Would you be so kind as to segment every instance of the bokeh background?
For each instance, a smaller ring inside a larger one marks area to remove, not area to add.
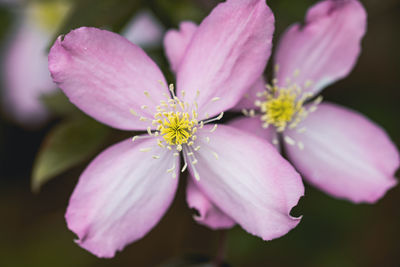
[[[39,125],[32,125],[16,121],[10,111],[9,103],[1,107],[0,133],[0,266],[188,266],[189,262],[197,262],[198,266],[215,257],[223,243],[226,265],[234,266],[400,266],[400,186],[390,190],[384,198],[374,205],[358,205],[332,198],[306,184],[306,195],[292,213],[304,216],[301,224],[287,235],[277,240],[265,242],[248,234],[239,227],[225,232],[212,231],[195,223],[192,219],[193,211],[187,208],[184,193],[185,177],[181,179],[178,193],[172,206],[158,225],[143,239],[127,247],[113,259],[99,259],[82,249],[73,242],[74,234],[67,229],[64,214],[70,196],[81,172],[93,156],[104,147],[126,137],[126,134],[106,128],[88,119],[68,104],[63,95],[56,92],[41,98],[53,115]],[[356,109],[384,127],[399,148],[400,142],[400,34],[400,0],[361,0],[368,13],[368,30],[363,42],[363,50],[356,67],[349,77],[327,88],[323,93],[325,99]],[[77,0],[68,2],[69,12],[52,35],[51,39],[78,26],[95,26],[117,31],[122,30],[131,19],[144,10],[153,16],[161,33],[166,29],[177,26],[181,20],[201,21],[219,1],[213,0]],[[303,20],[307,8],[317,1],[311,0],[269,0],[268,4],[275,13],[276,21],[275,43],[288,25]],[[23,1],[3,1],[0,5],[0,32],[1,62],[5,60],[10,42],[20,20]],[[144,45],[145,50],[161,65],[164,73],[170,72],[158,37]],[[52,145],[57,147],[56,151],[42,152]],[[0,89],[3,93],[6,89],[3,75]],[[62,146],[74,142],[72,151]],[[32,182],[33,175],[41,181]],[[52,44],[50,40],[42,53]],[[44,180],[50,180],[42,186],[38,188]],[[7,102],[2,93],[2,103]],[[6,68],[2,62],[1,72]],[[21,73],[21,79],[26,79],[25,75]],[[46,166],[36,167],[40,163]]]

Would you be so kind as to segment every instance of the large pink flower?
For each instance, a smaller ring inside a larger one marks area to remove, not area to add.
[[[84,171],[71,198],[66,215],[68,227],[78,235],[78,244],[100,257],[111,257],[127,244],[143,237],[160,219],[170,205],[177,187],[179,173],[187,168],[191,175],[188,190],[188,201],[200,209],[210,211],[207,217],[212,223],[213,228],[229,227],[235,222],[250,233],[268,240],[284,235],[299,223],[300,219],[291,217],[289,212],[303,194],[304,189],[300,177],[268,142],[233,127],[206,124],[221,119],[223,111],[233,107],[262,73],[270,54],[274,18],[264,0],[230,0],[217,6],[201,24],[183,51],[176,47],[179,43],[166,42],[166,50],[175,52],[174,59],[180,63],[173,66],[177,73],[177,90],[168,87],[162,74],[154,63],[141,49],[117,34],[93,28],[80,28],[58,39],[50,51],[49,68],[54,80],[74,104],[99,121],[121,130],[147,130],[147,133],[119,143],[105,150]],[[180,169],[180,154],[185,162]]]
[[[297,23],[288,29],[279,43],[276,56],[275,78],[266,91],[261,78],[258,86],[254,86],[236,107],[236,109],[256,109],[256,112],[243,110],[251,117],[235,119],[231,125],[254,133],[269,140],[279,148],[280,143],[284,147],[288,157],[294,165],[304,176],[307,181],[324,191],[336,197],[350,200],[357,203],[362,202],[374,203],[397,183],[394,175],[399,165],[399,153],[384,130],[357,112],[334,104],[326,103],[319,104],[322,98],[318,97],[311,101],[323,88],[349,74],[360,52],[360,42],[366,31],[366,12],[357,0],[326,0],[312,7],[308,12],[304,26]]]

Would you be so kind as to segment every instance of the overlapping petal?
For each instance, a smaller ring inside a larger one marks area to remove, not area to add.
[[[213,202],[225,213],[250,233],[258,236],[265,240],[270,240],[284,235],[299,223],[300,218],[294,218],[289,215],[290,210],[298,203],[299,199],[304,193],[304,188],[300,176],[286,160],[282,158],[274,147],[262,139],[232,127],[220,125],[214,133],[209,133],[211,126],[205,126],[198,134],[198,142],[201,148],[196,153],[198,162],[195,166],[200,176],[200,180],[196,184],[209,198]],[[207,136],[211,137],[209,143],[205,140]],[[189,165],[191,173],[195,170]]]
[[[254,109],[255,107],[255,102],[256,100],[260,100],[261,98],[257,96],[260,93],[264,92],[266,89],[266,82],[264,78],[265,77],[260,77],[251,88],[250,88],[239,102],[233,109],[233,110],[240,111],[244,109]]]
[[[187,203],[190,208],[194,208],[198,213],[200,215],[195,215],[194,218],[198,223],[205,225],[214,230],[220,229],[230,228],[236,224],[232,219],[223,212],[213,203],[210,200],[196,185],[197,181],[196,181],[191,177],[189,177],[188,182],[186,194]]]
[[[171,68],[176,73],[180,65],[191,40],[193,36],[197,29],[197,25],[190,21],[185,21],[180,24],[179,30],[169,30],[166,34],[164,38],[164,44],[165,52],[170,64]]]
[[[362,5],[356,0],[326,0],[317,4],[309,10],[306,18],[305,25],[296,24],[290,27],[284,35],[278,46],[276,57],[276,62],[279,66],[279,70],[277,74],[278,81],[281,86],[285,85],[287,77],[303,87],[308,83],[310,85],[306,90],[316,93],[337,80],[347,76],[355,64],[361,49],[360,44],[366,30],[366,13]]]
[[[51,49],[49,56],[49,68],[54,80],[76,106],[94,118],[113,127],[126,130],[139,129],[145,129],[149,124],[142,121],[140,117],[152,118],[155,112],[155,106],[164,98],[163,93],[168,93],[164,77],[155,63],[146,55],[144,51],[120,35],[104,30],[83,27],[72,31],[64,37],[59,37]],[[132,108],[138,115],[134,117],[130,111]],[[149,97],[145,95],[145,91],[149,93]]]
[[[151,230],[164,214],[173,199],[177,186],[177,178],[173,178],[165,171],[174,165],[179,167],[179,158],[173,156],[171,151],[158,147],[155,138],[141,140],[136,140],[133,144],[130,139],[114,145],[103,152],[93,160],[81,176],[78,184],[71,197],[66,216],[69,229],[76,233],[78,237],[77,243],[99,257],[113,257],[116,251],[122,250],[125,245],[143,237],[147,232]],[[140,149],[152,148],[152,152],[141,152]],[[153,154],[159,155],[159,159],[152,159]],[[176,167],[175,171],[180,170]]]
[[[333,104],[325,103],[319,106],[318,110],[311,114],[299,127],[306,127],[306,132],[301,134],[294,130],[285,133],[297,141],[303,142],[304,146],[303,151],[295,146],[286,146],[289,157],[296,167],[305,177],[308,181],[324,191],[336,197],[345,198],[357,203],[362,202],[373,203],[383,196],[386,192],[397,183],[394,174],[400,164],[399,155],[396,148],[384,130],[357,112]]]
[[[218,5],[211,13],[199,26],[191,41],[179,68],[177,75],[177,84],[178,96],[182,97],[184,90],[186,94],[184,99],[189,102],[197,101],[199,105],[200,118],[204,118],[206,112],[211,116],[217,114],[234,106],[261,75],[270,55],[272,36],[274,28],[274,16],[264,0],[229,0]],[[219,101],[211,102],[216,97],[220,97]],[[197,91],[201,92],[197,98]]]
[[[274,142],[274,140],[278,140],[278,135],[274,127],[263,128],[262,125],[262,121],[260,117],[260,115],[253,117],[243,117],[237,118],[229,122],[228,125],[237,128],[255,135],[263,139],[265,139],[272,144],[277,143],[273,145],[280,151],[280,148],[278,143]]]

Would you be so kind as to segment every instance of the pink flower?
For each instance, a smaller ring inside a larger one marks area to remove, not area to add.
[[[10,115],[15,121],[23,125],[31,126],[35,126],[45,121],[48,116],[48,112],[41,102],[40,97],[45,94],[54,92],[56,89],[48,71],[46,49],[67,8],[66,3],[56,3],[52,2],[23,4],[18,1],[14,1],[13,6],[11,2],[7,3],[18,12],[17,24],[14,28],[8,44],[4,52],[6,57],[2,63],[4,71],[2,75],[4,79],[4,91],[2,95],[2,104],[6,113]]]
[[[49,68],[54,80],[74,104],[99,121],[121,130],[147,130],[148,134],[135,137],[112,146],[95,158],[83,173],[69,203],[66,215],[68,227],[78,235],[78,244],[99,257],[112,257],[127,244],[141,238],[157,224],[171,203],[177,187],[179,173],[188,168],[192,177],[189,183],[188,199],[201,205],[202,210],[209,210],[213,228],[229,227],[234,221],[250,233],[268,240],[284,235],[299,223],[300,219],[289,216],[290,209],[296,205],[304,190],[300,177],[268,142],[233,127],[206,124],[220,119],[224,110],[232,108],[262,73],[270,53],[274,19],[264,0],[229,0],[218,5],[201,24],[183,52],[179,47],[180,43],[166,42],[166,51],[175,51],[174,60],[179,61],[179,66],[173,65],[177,73],[177,91],[171,86],[169,91],[164,77],[156,65],[141,49],[117,34],[93,28],[80,28],[58,39],[50,51]],[[185,162],[180,169],[180,154]]]
[[[362,202],[374,203],[398,182],[393,177],[399,165],[399,153],[384,130],[357,112],[331,103],[318,104],[322,99],[318,97],[311,101],[321,90],[330,84],[348,75],[353,67],[360,52],[360,43],[366,29],[366,12],[357,0],[326,0],[315,5],[307,13],[305,25],[295,24],[288,29],[281,40],[277,49],[275,78],[265,92],[264,81],[260,79],[258,85],[254,86],[236,107],[236,109],[253,109],[255,102],[257,112],[249,111],[250,117],[234,120],[231,125],[251,132],[270,141],[278,147],[283,144],[288,157],[296,168],[302,173],[307,181],[331,195],[340,198],[344,198],[357,203]]]

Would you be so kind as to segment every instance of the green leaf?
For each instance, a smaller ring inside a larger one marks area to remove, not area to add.
[[[86,26],[101,28],[105,28],[118,33],[122,28],[142,6],[144,0],[75,0],[71,10],[59,30],[54,37],[53,41],[49,45],[51,46],[59,35],[68,33],[71,30],[79,27]]]
[[[47,94],[41,96],[41,100],[42,102],[51,113],[57,115],[62,116],[64,115],[81,114],[81,113],[69,100],[64,93],[59,90],[53,93]]]
[[[110,130],[109,128],[87,117],[83,117],[70,121],[63,122],[53,128],[46,137],[42,144],[34,164],[31,184],[33,192],[38,192],[43,184],[58,175],[72,167],[90,158],[103,147]]]

